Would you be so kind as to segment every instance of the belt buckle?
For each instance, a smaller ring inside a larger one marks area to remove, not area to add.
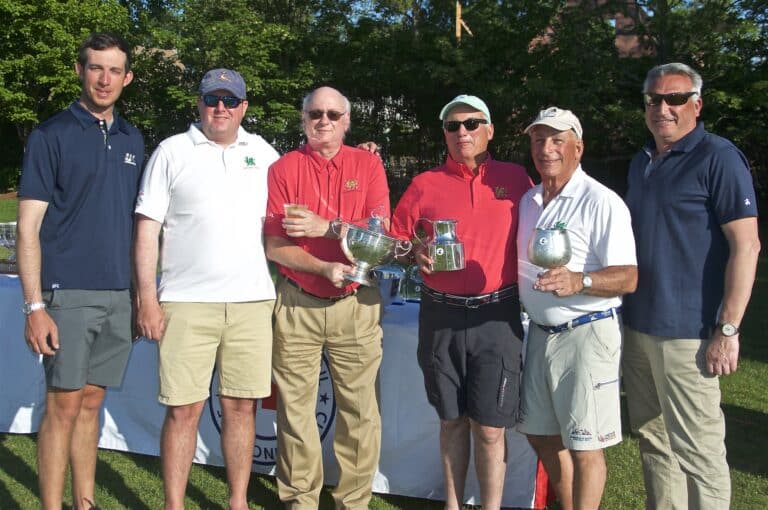
[[[466,298],[464,306],[470,309],[478,309],[481,305],[485,303],[484,300],[486,298],[479,296],[473,296]]]

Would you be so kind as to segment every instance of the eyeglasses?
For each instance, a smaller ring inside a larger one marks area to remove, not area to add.
[[[692,91],[690,92],[680,92],[664,94],[650,93],[644,93],[643,96],[645,105],[649,107],[659,106],[663,100],[669,106],[679,106],[685,104],[689,99],[690,97],[700,94],[696,91]]]
[[[310,119],[315,120],[321,119],[325,114],[330,121],[337,121],[347,112],[340,112],[332,110],[325,111],[323,110],[316,109],[314,110],[310,110],[306,112]]]
[[[477,129],[481,124],[488,124],[487,119],[470,118],[463,121],[448,121],[444,122],[443,127],[446,131],[451,132],[455,132],[459,130],[461,125],[463,125],[467,131],[473,131]]]
[[[243,100],[237,97],[233,96],[220,96],[211,94],[207,94],[202,96],[202,100],[207,107],[217,107],[220,100],[226,108],[231,109],[238,107],[242,102]]]

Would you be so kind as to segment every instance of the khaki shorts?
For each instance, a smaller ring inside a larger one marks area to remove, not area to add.
[[[255,302],[235,303],[198,303],[168,302],[162,303],[167,325],[163,337],[159,343],[159,368],[160,386],[158,399],[162,404],[177,406],[203,401],[208,397],[214,365],[218,373],[219,395],[237,398],[262,398],[271,395],[272,322],[273,300]]]
[[[531,322],[529,331],[523,373],[522,398],[522,418],[517,427],[518,431],[530,435],[560,435],[566,448],[572,450],[598,450],[618,443],[622,440],[621,431],[619,381],[622,334],[620,319],[611,317],[576,327],[572,330],[550,335]]]

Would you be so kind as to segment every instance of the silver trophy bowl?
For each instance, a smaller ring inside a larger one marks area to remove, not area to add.
[[[341,239],[341,248],[345,255],[355,266],[355,271],[352,275],[348,275],[345,279],[369,286],[376,286],[375,282],[370,276],[371,269],[385,265],[393,261],[397,257],[407,254],[411,248],[411,243],[407,241],[401,241],[380,232],[352,224],[348,224]]]
[[[16,222],[9,222],[7,223],[0,223],[0,272],[5,273],[16,273]]]
[[[549,269],[566,265],[570,260],[572,254],[570,240],[567,230],[558,228],[550,229],[537,228],[531,237],[528,248],[528,259],[534,264],[541,267]]]

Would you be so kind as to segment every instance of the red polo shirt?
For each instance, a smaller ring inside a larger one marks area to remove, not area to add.
[[[351,264],[341,250],[340,241],[326,238],[289,238],[281,224],[284,214],[284,203],[298,203],[307,205],[313,212],[326,219],[340,218],[347,222],[369,218],[373,213],[388,219],[390,215],[389,191],[383,166],[379,157],[366,151],[344,145],[332,159],[327,160],[314,151],[306,144],[298,149],[283,156],[270,167],[268,177],[268,188],[269,196],[264,230],[265,235],[280,236],[290,240],[319,259]],[[289,269],[278,264],[281,273],[294,280],[309,293],[323,297],[329,297],[344,294],[355,288],[359,284],[351,284],[341,289],[334,287],[329,280],[322,276]]]
[[[517,257],[516,242],[519,200],[533,185],[524,168],[515,164],[493,160],[490,156],[480,165],[476,175],[467,167],[448,158],[445,164],[416,176],[403,195],[395,210],[392,220],[392,234],[402,238],[413,238],[414,225],[419,218],[457,220],[457,238],[464,244],[465,268],[458,271],[436,272],[431,275],[424,275],[426,286],[439,291],[461,295],[478,295],[494,291],[517,282]]]

